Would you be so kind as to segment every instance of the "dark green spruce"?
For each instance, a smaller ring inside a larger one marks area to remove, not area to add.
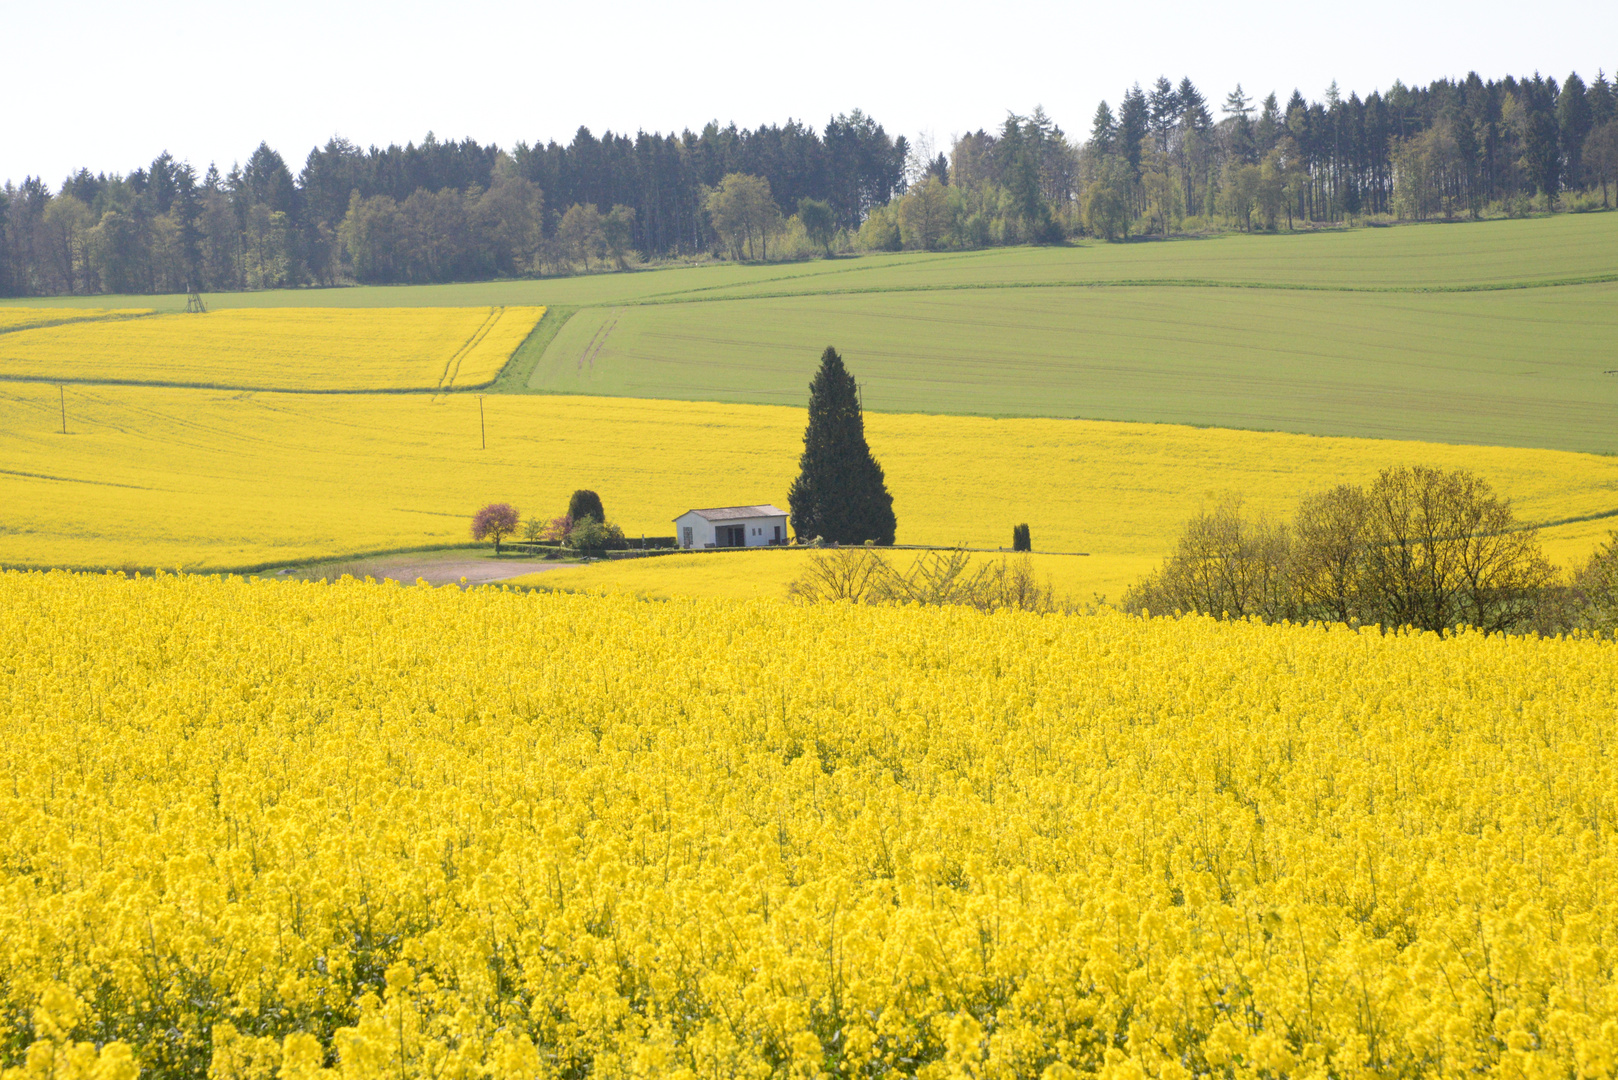
[[[810,385],[809,416],[800,463],[800,474],[789,490],[790,521],[794,535],[803,541],[818,537],[829,542],[854,545],[868,541],[891,546],[896,536],[896,518],[881,466],[872,455],[866,440],[857,384],[834,348],[827,346],[818,371]]]

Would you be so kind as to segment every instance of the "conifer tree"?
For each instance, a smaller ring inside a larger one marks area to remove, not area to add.
[[[567,516],[575,523],[581,522],[586,517],[592,517],[599,523],[605,524],[606,519],[604,508],[599,496],[593,490],[579,489],[574,492],[570,499]]]
[[[827,346],[810,387],[809,416],[799,474],[789,490],[790,519],[794,535],[803,539],[818,537],[831,542],[893,544],[896,533],[896,521],[883,470],[872,455],[864,435],[862,411],[855,380],[834,348]]]

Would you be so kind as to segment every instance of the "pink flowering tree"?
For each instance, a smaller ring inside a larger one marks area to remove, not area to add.
[[[564,543],[572,531],[574,524],[573,518],[569,515],[565,515],[552,519],[541,535],[541,540],[550,543]]]
[[[500,554],[501,541],[516,530],[519,519],[519,511],[508,503],[496,503],[487,505],[479,510],[474,516],[471,527],[472,538],[476,541],[493,540],[496,557]]]

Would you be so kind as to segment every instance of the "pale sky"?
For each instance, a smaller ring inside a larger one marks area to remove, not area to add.
[[[1487,0],[1355,4],[1245,3],[857,3],[360,3],[283,0],[268,4],[76,3],[0,0],[4,104],[0,104],[0,181],[41,174],[55,188],[73,168],[127,172],[167,150],[203,171],[212,160],[224,171],[266,139],[297,173],[310,149],[338,133],[363,146],[437,137],[499,143],[568,141],[581,123],[596,132],[698,128],[710,118],[751,126],[797,118],[820,129],[831,114],[862,108],[894,134],[930,134],[942,148],[953,133],[997,125],[1009,110],[1027,112],[1040,103],[1069,133],[1084,133],[1099,99],[1115,104],[1130,83],[1189,75],[1214,105],[1239,81],[1253,97],[1299,89],[1314,100],[1334,78],[1346,95],[1451,76],[1579,72],[1587,79],[1618,64],[1618,3],[1584,0],[1544,7]]]

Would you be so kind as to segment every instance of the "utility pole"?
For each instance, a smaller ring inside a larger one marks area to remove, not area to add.
[[[486,449],[486,424],[484,416],[484,411],[483,396],[479,394],[480,418],[480,429],[482,440],[482,449]]]
[[[59,383],[59,398],[61,410],[61,433],[66,436],[67,432],[65,418],[65,387]]]

